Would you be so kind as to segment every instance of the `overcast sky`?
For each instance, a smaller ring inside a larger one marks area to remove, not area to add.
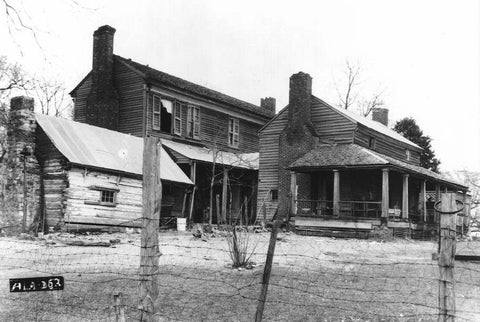
[[[177,0],[147,1],[61,1],[9,0],[24,18],[24,23],[35,28],[38,43],[26,29],[7,31],[4,14],[0,18],[3,26],[0,30],[1,54],[7,55],[10,61],[18,61],[29,72],[60,79],[71,89],[90,71],[92,51],[92,32],[100,26],[108,24],[116,28],[114,53],[258,105],[261,97],[272,96],[277,99],[277,111],[288,103],[288,78],[300,70],[313,76],[313,91],[315,95],[333,104],[338,102],[337,88],[343,85],[346,59],[361,66],[361,95],[367,97],[377,90],[382,90],[392,123],[406,116],[414,117],[426,135],[432,136],[434,150],[442,162],[441,170],[467,169],[480,171],[480,7],[478,1],[283,1],[181,1]]]

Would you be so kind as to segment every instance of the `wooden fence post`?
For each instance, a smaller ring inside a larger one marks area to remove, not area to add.
[[[278,232],[282,220],[274,220],[268,248],[266,261],[263,276],[261,293],[260,294],[255,317],[255,322],[261,322],[262,320],[265,303],[267,294],[274,254]]]
[[[114,303],[116,319],[116,322],[126,322],[122,294],[123,293],[117,293],[119,294],[114,294]]]
[[[456,193],[443,193],[441,196],[440,221],[439,248],[439,253],[438,262],[440,275],[439,280],[439,295],[438,299],[439,305],[439,321],[455,321],[455,300],[454,287],[455,283],[454,276],[454,264],[456,244],[456,215],[455,211],[457,210],[456,199]]]
[[[162,194],[162,188],[160,176],[160,164],[161,142],[159,138],[147,137],[144,139],[143,162],[143,209],[140,258],[140,283],[139,287],[140,301],[140,321],[154,321],[154,316],[156,312],[156,302],[158,294],[157,278],[159,274],[159,260],[160,254],[158,242],[159,223]]]

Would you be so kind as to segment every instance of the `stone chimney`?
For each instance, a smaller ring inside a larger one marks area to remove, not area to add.
[[[389,110],[386,108],[373,108],[372,111],[372,120],[379,122],[388,127],[388,116]]]
[[[291,178],[290,171],[286,169],[290,164],[314,148],[318,143],[319,139],[311,120],[312,92],[312,79],[309,74],[301,72],[290,76],[289,102],[288,109],[288,123],[280,135],[279,142],[279,167],[278,194],[279,198],[278,211],[279,216],[286,216],[289,210],[290,186],[290,182]],[[299,188],[297,192],[297,197],[301,199],[310,199],[307,190],[302,191],[302,188],[310,187],[310,175],[297,174],[297,184]]]
[[[93,54],[91,78],[92,84],[87,100],[86,121],[89,124],[95,125],[113,130],[117,130],[118,126],[119,108],[119,97],[113,82],[113,44],[115,29],[107,25],[97,28],[93,35]]]
[[[2,196],[3,204],[1,211],[0,222],[1,225],[10,227],[11,231],[16,232],[33,229],[33,225],[39,219],[40,213],[40,168],[35,154],[36,140],[36,123],[34,113],[34,100],[28,97],[20,96],[11,99],[7,132],[7,145],[6,166],[2,165],[2,177],[6,180],[4,196]]]
[[[261,98],[261,100],[260,104],[261,108],[267,109],[275,114],[276,104],[276,99],[272,97],[264,97],[266,98]]]

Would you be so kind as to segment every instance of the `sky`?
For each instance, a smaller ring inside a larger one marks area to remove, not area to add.
[[[342,90],[346,81],[345,68],[347,60],[360,67],[358,98],[368,98],[380,90],[392,124],[404,117],[413,117],[425,133],[433,139],[432,144],[442,171],[463,170],[480,171],[480,4],[475,0],[457,1],[369,1],[260,1],[176,0],[148,1],[14,0],[8,0],[16,8],[24,23],[35,30],[35,34],[24,28],[8,30],[6,15],[0,15],[0,55],[6,55],[10,62],[19,62],[29,73],[63,81],[70,90],[82,79],[91,68],[92,52],[92,34],[98,27],[107,24],[115,28],[114,53],[249,102],[259,105],[260,98],[269,96],[277,98],[277,112],[288,103],[289,76],[302,70],[313,77],[313,94],[333,104],[339,103],[338,92]]]

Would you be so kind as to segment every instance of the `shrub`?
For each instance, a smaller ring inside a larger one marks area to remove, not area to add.
[[[232,266],[236,268],[242,267],[246,267],[250,265],[250,259],[254,252],[256,248],[256,244],[252,245],[250,238],[250,233],[246,229],[242,228],[232,225],[230,229],[227,230],[227,240],[229,251],[229,255],[232,261]]]

